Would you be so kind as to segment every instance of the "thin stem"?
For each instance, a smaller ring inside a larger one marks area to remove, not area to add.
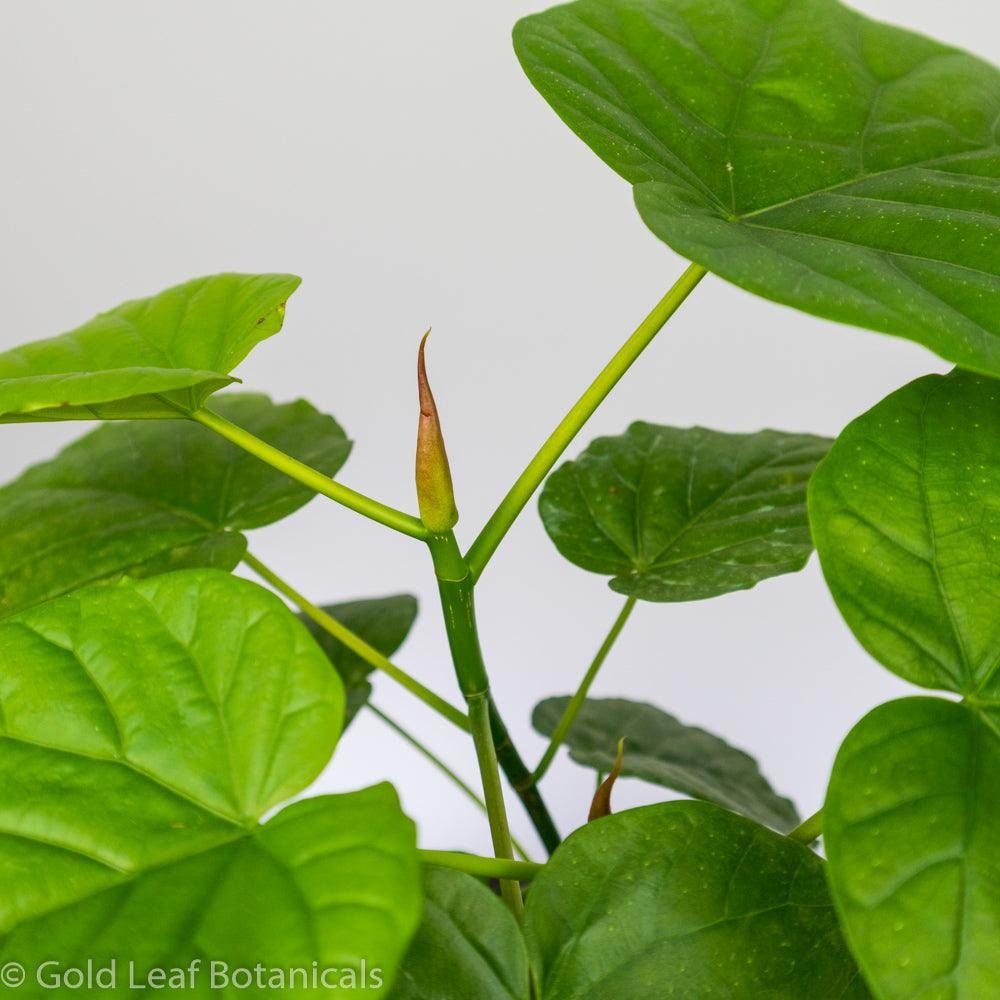
[[[302,462],[263,441],[219,415],[207,409],[201,409],[190,415],[193,419],[274,468],[308,487],[373,520],[412,537],[423,540],[429,532],[418,518],[381,503],[335,481]]]
[[[382,671],[444,717],[463,730],[468,731],[469,725],[466,715],[391,662],[381,653],[320,608],[310,602],[277,574],[249,553],[245,553],[243,560],[253,571],[291,601],[310,619],[373,667]]]
[[[822,834],[822,819],[823,811],[820,809],[788,834],[788,838],[796,840],[807,845],[813,844]]]
[[[552,735],[550,742],[533,775],[533,781],[537,783],[545,774],[573,724],[599,671],[628,620],[636,604],[636,597],[629,597],[600,647],[577,690],[570,700]]]
[[[503,538],[533,494],[579,431],[616,384],[707,272],[700,266],[692,263],[674,285],[643,321],[562,420],[511,488],[468,551],[466,559],[473,577],[478,579]]]
[[[458,870],[477,877],[515,880],[520,881],[533,879],[545,866],[536,863],[524,861],[511,861],[453,852],[430,850],[418,850],[418,856],[422,863]]]
[[[369,703],[366,707],[385,724],[423,756],[441,772],[473,802],[486,813],[486,802],[463,779],[433,752],[402,726],[373,704]],[[511,835],[512,844],[516,852],[526,861],[530,861],[528,853],[515,837]]]
[[[512,841],[508,822],[491,728],[488,696],[484,694],[479,696],[467,696],[470,725],[483,784],[483,789],[495,857],[502,860],[513,860]],[[520,886],[517,881],[502,877],[500,884],[501,895],[518,920],[523,916],[523,901]]]

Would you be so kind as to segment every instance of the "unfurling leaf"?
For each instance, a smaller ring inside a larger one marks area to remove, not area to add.
[[[594,795],[588,815],[588,823],[611,814],[611,794],[614,786],[621,772],[625,741],[624,737],[619,739],[614,763],[608,776],[601,784]]]
[[[436,533],[449,531],[458,521],[451,474],[436,405],[426,373],[425,346],[430,330],[421,339],[418,355],[418,387],[420,410],[416,457],[416,484],[419,509],[422,521],[429,530]]]

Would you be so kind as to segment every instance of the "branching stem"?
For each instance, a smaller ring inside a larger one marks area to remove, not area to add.
[[[513,485],[468,551],[466,559],[474,580],[479,578],[493,554],[521,511],[576,435],[601,403],[707,272],[701,265],[691,264],[673,286],[643,321],[562,420]]]

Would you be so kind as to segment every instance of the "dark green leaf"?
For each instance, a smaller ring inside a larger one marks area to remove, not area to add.
[[[325,606],[321,609],[388,658],[393,655],[405,640],[416,618],[418,610],[418,600],[411,595],[401,594],[388,597],[360,600]],[[368,700],[373,690],[368,679],[374,668],[303,614],[299,616],[333,664],[344,683],[346,695],[345,729]]]
[[[59,337],[36,341],[0,354],[0,422],[81,419],[170,418],[198,409],[212,393],[236,380],[228,375],[256,344],[280,330],[286,301],[299,284],[297,276],[277,274],[252,275],[222,274],[193,280],[149,298],[130,301]]]
[[[299,509],[314,493],[197,424],[186,421],[119,422],[102,426],[69,446],[54,459],[28,470],[20,479],[0,490],[0,616],[10,614],[92,582],[122,575],[143,576],[196,565],[233,569],[247,546],[239,532],[269,524]],[[225,394],[214,401],[215,410],[260,437],[332,477],[348,457],[350,443],[337,423],[302,400],[277,406],[263,395]]]
[[[529,994],[526,947],[519,926],[500,898],[471,876],[455,871],[432,868],[425,873],[425,904],[423,920],[400,970],[397,984],[392,993],[393,1000],[526,1000]]]
[[[976,1000],[1000,995],[1000,841],[997,836],[997,819],[1000,815],[1000,717],[989,717],[970,706],[928,698],[911,698],[878,707],[857,725],[842,746],[833,771],[822,822],[832,891],[853,949],[871,985],[882,1000],[942,997],[951,1000]]]
[[[647,226],[677,252],[752,292],[816,315],[912,339],[964,366],[1000,375],[1000,72],[985,62],[912,33],[870,20],[832,0],[582,0],[524,19],[515,30],[515,48],[528,77],[562,119],[608,164],[635,187],[635,201]]]
[[[815,475],[810,492],[810,515],[825,577],[843,616],[866,649],[889,669],[916,684],[973,694],[981,700],[1000,701],[1000,585],[995,568],[1000,564],[1000,513],[994,499],[1000,492],[1000,382],[957,371],[946,377],[928,375],[897,391],[847,427]]]
[[[793,803],[774,792],[753,758],[700,728],[687,726],[652,705],[620,699],[587,699],[580,710],[565,740],[573,761],[607,775],[615,762],[618,739],[626,739],[621,775],[641,779],[693,797],[713,802],[785,833],[801,822]],[[551,737],[569,702],[569,697],[545,699],[534,708],[532,724],[542,735]]]
[[[525,929],[532,965],[540,983],[539,1000],[648,1000],[652,997],[703,1000],[861,1000],[868,996],[842,938],[826,887],[822,862],[810,849],[706,802],[673,802],[620,813],[586,825],[568,838],[534,882],[527,898]]]
[[[0,788],[0,936],[4,957],[34,970],[41,961],[83,955],[101,961],[134,959],[138,969],[182,965],[199,956],[238,965],[310,968],[312,962],[356,970],[363,959],[390,978],[420,915],[414,831],[388,786],[296,803],[260,827],[260,816],[299,792],[321,772],[337,742],[343,710],[343,687],[309,634],[278,598],[254,584],[216,571],[194,569],[144,581],[84,589],[0,623]],[[50,994],[29,980],[28,996]]]
[[[806,485],[811,472],[831,444],[826,438],[767,430],[748,435],[725,434],[700,428],[681,429],[636,422],[621,436],[596,439],[577,459],[563,465],[547,479],[540,501],[540,512],[547,531],[563,556],[586,570],[612,576],[611,589],[649,601],[699,600],[754,586],[762,579],[802,569],[812,551],[805,505]]]

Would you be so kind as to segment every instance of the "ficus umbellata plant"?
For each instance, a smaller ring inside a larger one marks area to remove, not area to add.
[[[324,992],[360,989],[400,998],[843,1000],[992,1000],[1000,992],[1000,349],[1000,72],[977,58],[823,0],[579,0],[520,21],[513,45],[527,76],[562,120],[631,187],[642,220],[690,264],[549,436],[469,545],[458,544],[452,473],[420,343],[415,515],[386,506],[337,479],[352,446],[336,420],[309,404],[226,390],[250,349],[280,330],[296,276],[217,274],[118,307],[67,333],[0,354],[0,422],[99,420],[102,425],[0,491],[0,960],[33,969],[47,959],[129,960],[141,974],[207,957],[239,966],[336,968]],[[814,546],[843,620],[878,664],[931,693],[880,705],[847,735],[835,762],[822,812],[804,821],[743,751],[642,701],[588,698],[589,689],[637,602],[704,601],[804,567]],[[837,439],[771,430],[747,435],[638,422],[557,465],[596,408],[708,272],[788,307],[920,343],[959,367],[906,385],[849,425]],[[551,743],[533,768],[519,754],[492,693],[476,624],[475,589],[505,535],[539,488],[542,522],[561,556],[608,581],[624,603],[575,694],[538,703],[532,723]],[[392,660],[418,610],[408,595],[321,607],[252,554],[247,535],[296,511],[318,494],[427,546],[461,697],[433,691]],[[390,785],[293,801],[326,765],[355,714],[370,710],[429,754],[370,699],[378,670],[467,735],[482,778],[481,793],[453,780],[485,809],[495,856],[423,850]],[[564,837],[547,810],[543,777],[560,748],[601,777],[621,773],[688,797],[615,814],[605,779],[586,823]],[[542,863],[519,856],[506,815],[518,799],[551,856]],[[22,995],[62,993],[28,978]],[[267,587],[232,574],[242,563]]]

